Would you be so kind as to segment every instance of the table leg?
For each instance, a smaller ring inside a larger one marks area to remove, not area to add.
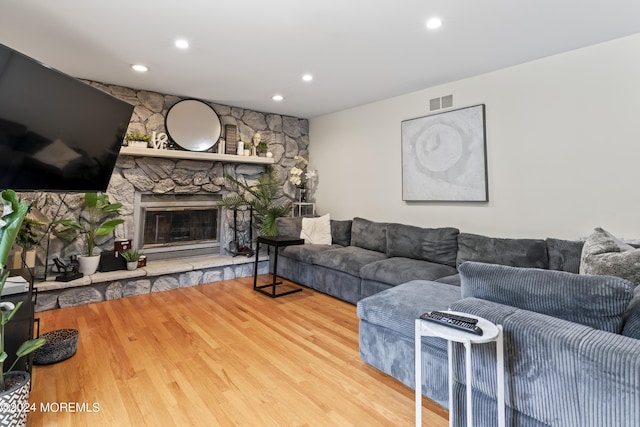
[[[257,287],[258,265],[259,261],[259,245],[260,245],[259,241],[256,241],[256,246],[255,257],[254,268],[253,289],[255,290]]]
[[[496,343],[497,377],[498,417],[498,427],[505,427],[505,395],[504,372],[504,359],[503,334],[502,325],[497,325],[499,332]]]
[[[449,340],[447,345],[448,351],[448,379],[449,407],[449,426],[454,427],[453,420],[454,407],[453,388],[453,342]]]
[[[466,360],[466,365],[465,369],[466,375],[466,380],[467,414],[467,426],[472,427],[473,423],[472,398],[472,379],[471,342],[465,342]]]
[[[415,325],[415,358],[414,356],[415,364],[415,408],[416,426],[419,427],[422,425],[422,399],[421,386],[422,380],[421,363],[422,359],[421,346],[421,320],[416,318]]]

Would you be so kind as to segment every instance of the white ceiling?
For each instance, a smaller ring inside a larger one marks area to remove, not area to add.
[[[164,93],[197,98],[260,111],[310,118],[609,40],[640,32],[640,0],[246,0],[107,0],[0,0],[0,42],[75,77]],[[425,23],[430,16],[439,16],[444,24],[438,31],[426,30]],[[178,37],[188,38],[192,46],[181,52],[172,45]],[[147,74],[136,73],[128,67],[134,63],[143,63],[151,69]],[[313,74],[314,80],[307,84],[300,79],[305,72]],[[285,100],[277,104],[270,99],[276,93],[283,94]]]

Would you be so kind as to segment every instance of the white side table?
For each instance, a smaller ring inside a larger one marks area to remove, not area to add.
[[[466,371],[467,426],[472,427],[473,422],[472,413],[472,376],[471,345],[496,342],[497,375],[498,423],[499,427],[505,427],[504,375],[503,336],[501,325],[496,325],[485,319],[468,314],[451,311],[446,312],[479,319],[477,325],[484,331],[482,336],[459,330],[433,322],[420,319],[415,320],[415,370],[416,426],[422,426],[422,356],[421,345],[423,336],[430,336],[442,338],[448,341],[449,426],[453,427],[452,415],[453,409],[453,342],[464,343],[466,358],[465,373]]]

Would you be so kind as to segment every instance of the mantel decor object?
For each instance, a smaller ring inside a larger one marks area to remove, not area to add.
[[[220,137],[221,133],[221,125],[220,120],[214,109],[209,105],[201,101],[194,99],[186,99],[178,102],[169,109],[165,118],[165,127],[170,138],[183,149],[191,151],[206,151],[213,147]]]
[[[485,105],[481,104],[428,116],[402,121],[401,126],[402,156],[402,192],[404,201],[473,202],[488,202],[485,120]]]

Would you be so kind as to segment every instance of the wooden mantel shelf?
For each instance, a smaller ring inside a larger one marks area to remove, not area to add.
[[[145,148],[121,147],[120,155],[154,157],[203,161],[212,161],[242,163],[265,164],[272,164],[276,162],[272,158],[253,156],[244,156],[191,151],[173,150],[169,150]]]

